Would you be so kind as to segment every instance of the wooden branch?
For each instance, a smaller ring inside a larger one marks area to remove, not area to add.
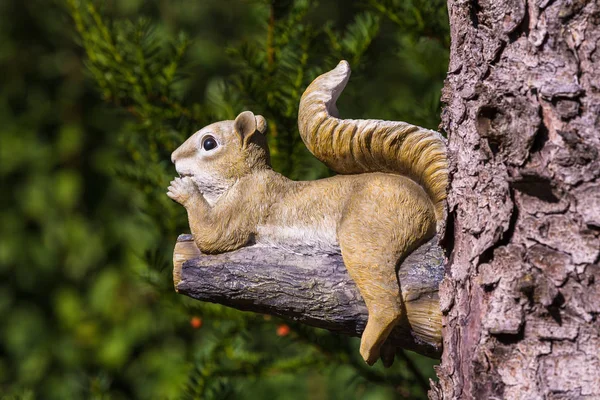
[[[180,235],[174,250],[174,284],[178,292],[196,299],[226,305],[237,309],[269,314],[297,321],[336,332],[360,337],[367,321],[368,312],[356,286],[349,276],[340,255],[299,255],[279,248],[259,246],[248,246],[232,252],[216,255],[202,255],[194,243],[191,235]],[[438,287],[444,275],[444,254],[434,238],[410,254],[399,267],[398,276],[404,300],[405,315],[390,336],[388,343],[432,357],[439,357],[441,353],[441,312],[439,308]]]

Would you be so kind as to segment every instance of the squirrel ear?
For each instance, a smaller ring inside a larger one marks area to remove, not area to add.
[[[244,111],[237,116],[234,122],[234,128],[237,134],[239,135],[243,145],[245,146],[248,142],[251,136],[256,132],[257,128],[257,121],[253,113],[249,111]]]
[[[257,115],[255,116],[256,122],[257,128],[256,128],[261,134],[265,135],[267,132],[267,123],[266,119],[262,116],[261,115]]]

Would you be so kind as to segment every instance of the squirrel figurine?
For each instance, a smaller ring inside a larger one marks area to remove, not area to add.
[[[299,131],[308,149],[330,168],[341,175],[314,181],[293,181],[272,170],[266,138],[267,124],[264,117],[245,110],[235,120],[214,123],[196,132],[171,155],[179,176],[171,182],[166,195],[186,208],[195,244],[204,253],[211,254],[231,251],[246,245],[263,243],[319,252],[341,252],[345,266],[365,301],[370,316],[361,338],[360,353],[370,366],[381,356],[387,366],[393,361],[395,349],[387,351],[382,345],[402,315],[403,308],[401,290],[396,274],[399,263],[418,246],[435,235],[437,223],[443,221],[448,175],[445,141],[439,133],[402,122],[339,119],[335,103],[350,77],[350,65],[342,60],[336,68],[316,78],[303,93],[299,109]]]

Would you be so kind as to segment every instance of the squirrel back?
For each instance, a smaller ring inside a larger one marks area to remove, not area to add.
[[[437,132],[402,122],[371,120],[338,119],[336,101],[346,85],[350,76],[350,65],[345,61],[341,61],[336,68],[316,78],[305,91],[300,102],[298,121],[300,134],[306,146],[316,157],[334,171],[341,174],[353,174],[371,172],[384,172],[408,176],[423,187],[434,205],[436,219],[440,222],[444,217],[444,203],[448,178],[446,148],[444,138]]]

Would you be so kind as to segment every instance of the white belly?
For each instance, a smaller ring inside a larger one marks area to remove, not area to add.
[[[263,225],[258,227],[258,234],[256,240],[257,244],[276,247],[285,249],[294,253],[303,254],[339,254],[340,252],[336,231],[336,224],[332,221],[324,221],[323,223],[319,223],[312,226],[294,225],[279,226],[271,225]]]

